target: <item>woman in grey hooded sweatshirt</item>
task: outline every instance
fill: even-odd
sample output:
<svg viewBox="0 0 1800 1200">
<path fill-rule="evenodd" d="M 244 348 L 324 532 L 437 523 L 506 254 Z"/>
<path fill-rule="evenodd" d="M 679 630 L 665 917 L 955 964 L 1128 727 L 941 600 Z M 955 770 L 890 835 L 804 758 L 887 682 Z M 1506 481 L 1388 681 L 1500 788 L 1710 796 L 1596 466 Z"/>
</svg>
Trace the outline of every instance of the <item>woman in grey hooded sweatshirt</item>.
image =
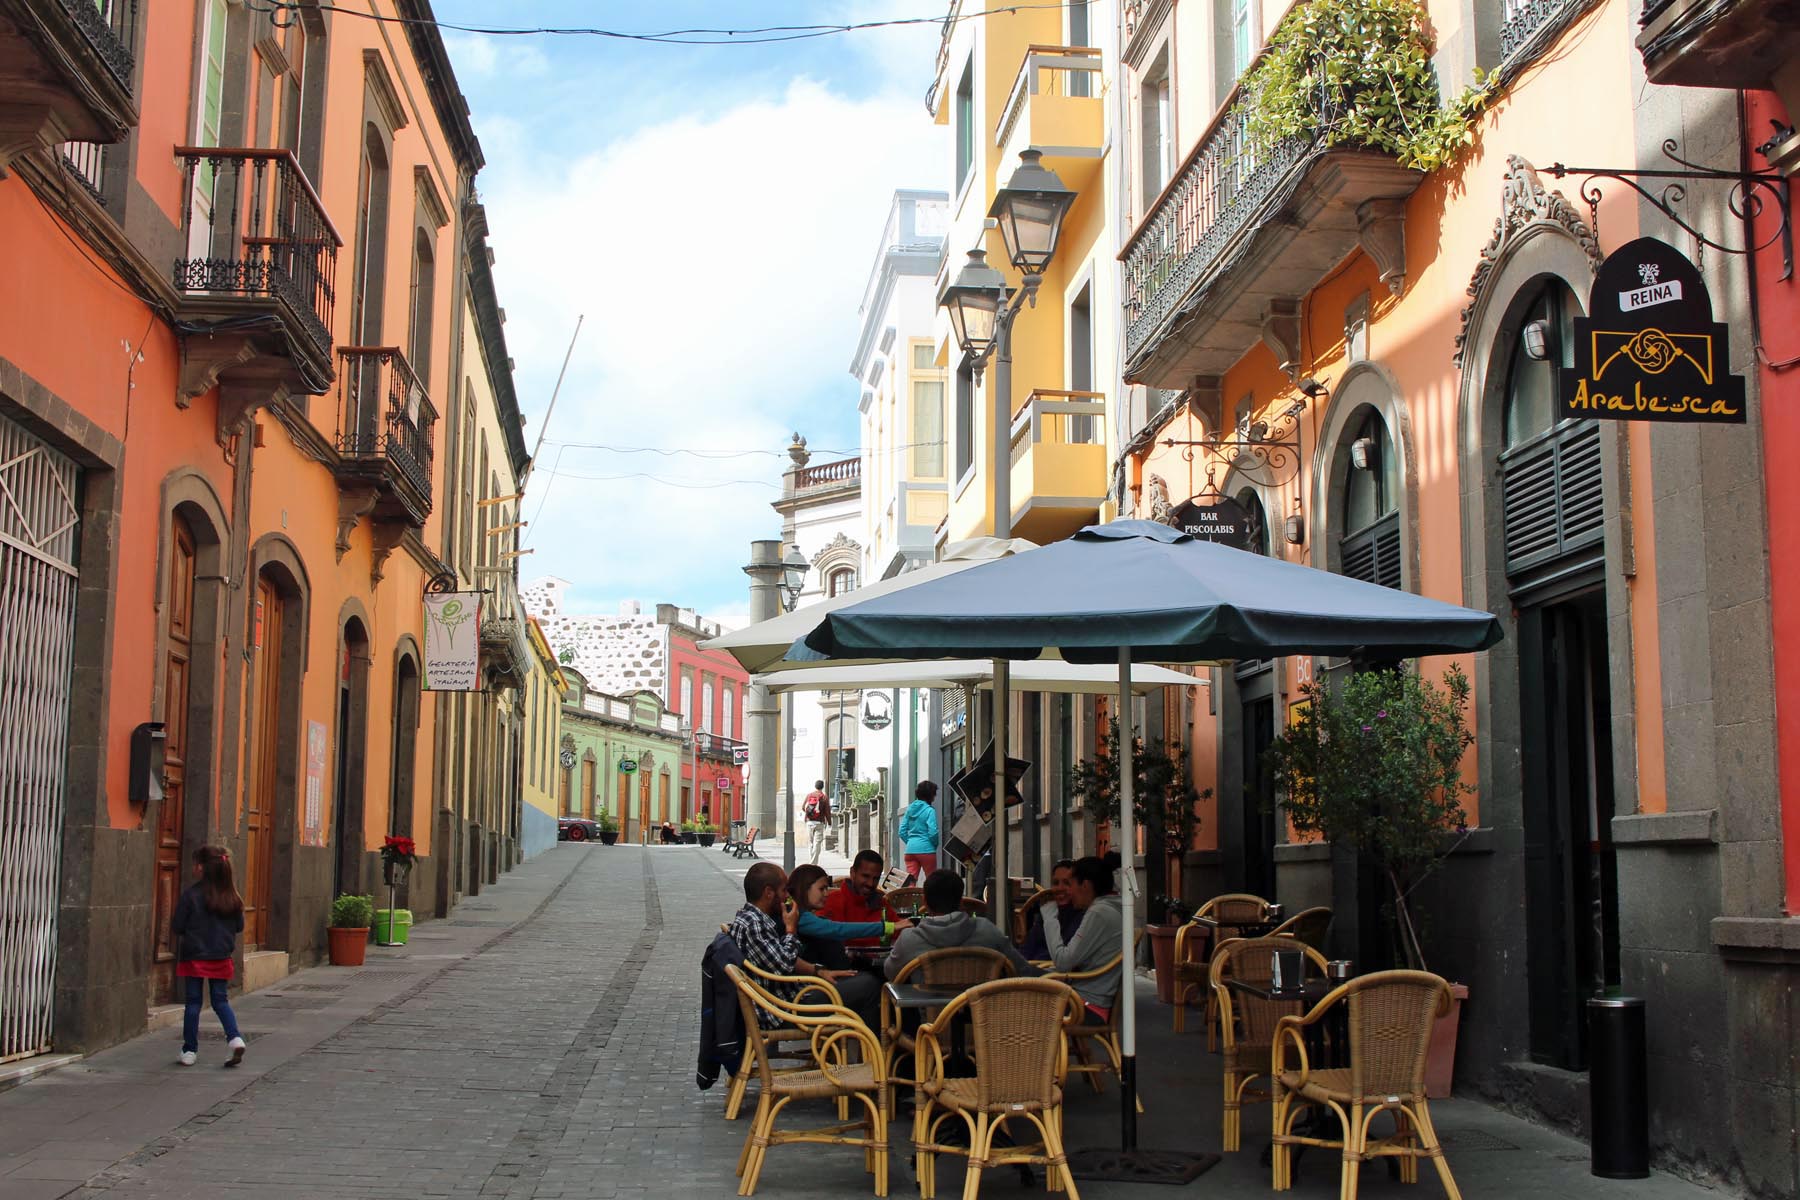
<svg viewBox="0 0 1800 1200">
<path fill-rule="evenodd" d="M 1123 943 L 1121 901 L 1115 893 L 1115 873 L 1122 860 L 1118 854 L 1110 853 L 1104 857 L 1087 857 L 1074 862 L 1071 895 L 1075 907 L 1083 911 L 1082 921 L 1073 936 L 1064 940 L 1053 901 L 1047 901 L 1042 912 L 1046 943 L 1056 972 L 1076 973 L 1094 970 L 1119 957 Z M 1122 981 L 1121 966 L 1096 978 L 1073 984 L 1086 1008 L 1088 1022 L 1105 1023 L 1109 1018 Z"/>
</svg>

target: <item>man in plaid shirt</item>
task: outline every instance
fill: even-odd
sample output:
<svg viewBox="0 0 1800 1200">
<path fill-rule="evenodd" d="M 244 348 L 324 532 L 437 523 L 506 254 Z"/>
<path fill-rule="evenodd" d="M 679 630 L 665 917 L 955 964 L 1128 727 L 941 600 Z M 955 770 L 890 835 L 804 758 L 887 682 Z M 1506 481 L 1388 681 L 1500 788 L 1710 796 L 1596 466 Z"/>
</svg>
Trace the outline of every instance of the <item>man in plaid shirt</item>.
<svg viewBox="0 0 1800 1200">
<path fill-rule="evenodd" d="M 773 863 L 760 862 L 751 867 L 744 880 L 745 903 L 728 926 L 728 932 L 748 962 L 769 973 L 786 976 L 821 976 L 832 980 L 854 972 L 828 972 L 799 957 L 801 943 L 797 931 L 800 912 L 795 904 L 785 904 L 786 873 Z M 782 1000 L 794 1001 L 800 985 L 760 981 Z M 778 1028 L 782 1023 L 777 1017 L 758 1006 L 757 1017 L 762 1028 Z"/>
</svg>

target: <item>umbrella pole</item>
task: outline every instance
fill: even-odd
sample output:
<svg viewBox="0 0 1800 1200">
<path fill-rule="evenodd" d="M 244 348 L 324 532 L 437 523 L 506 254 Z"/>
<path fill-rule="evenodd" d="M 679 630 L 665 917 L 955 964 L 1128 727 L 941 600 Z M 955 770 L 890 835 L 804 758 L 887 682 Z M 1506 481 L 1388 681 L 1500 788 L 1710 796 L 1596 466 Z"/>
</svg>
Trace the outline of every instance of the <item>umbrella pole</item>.
<svg viewBox="0 0 1800 1200">
<path fill-rule="evenodd" d="M 997 926 L 1004 932 L 1010 929 L 1010 915 L 1007 906 L 1008 878 L 1007 831 L 1007 749 L 1010 690 L 1010 663 L 1004 659 L 994 659 L 993 664 L 993 704 L 992 727 L 995 750 L 994 765 L 994 828 L 992 840 L 992 885 L 993 905 L 990 911 Z"/>
<path fill-rule="evenodd" d="M 1117 701 L 1120 816 L 1118 822 L 1119 848 L 1124 876 L 1121 891 L 1122 931 L 1121 984 L 1116 1003 L 1122 1047 L 1121 1067 L 1122 1149 L 1082 1149 L 1069 1153 L 1069 1166 L 1076 1179 L 1184 1186 L 1221 1160 L 1217 1154 L 1173 1150 L 1142 1149 L 1138 1146 L 1135 993 L 1136 968 L 1134 939 L 1137 888 L 1135 872 L 1135 844 L 1131 656 L 1129 646 L 1118 651 L 1119 679 Z"/>
<path fill-rule="evenodd" d="M 1119 830 L 1122 878 L 1121 899 L 1122 927 L 1121 988 L 1119 997 L 1122 1050 L 1121 1078 L 1122 1148 L 1128 1154 L 1137 1149 L 1135 967 L 1134 940 L 1136 903 L 1134 793 L 1134 740 L 1131 675 L 1131 652 L 1128 646 L 1119 649 L 1118 716 L 1118 747 L 1120 814 Z"/>
</svg>

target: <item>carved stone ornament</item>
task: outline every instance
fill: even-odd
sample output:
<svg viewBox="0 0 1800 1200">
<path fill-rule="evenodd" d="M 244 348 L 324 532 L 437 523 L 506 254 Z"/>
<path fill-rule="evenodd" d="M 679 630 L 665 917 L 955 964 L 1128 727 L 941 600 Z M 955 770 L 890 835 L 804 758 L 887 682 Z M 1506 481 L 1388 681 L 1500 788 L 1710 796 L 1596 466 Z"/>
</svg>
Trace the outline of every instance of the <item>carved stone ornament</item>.
<svg viewBox="0 0 1800 1200">
<path fill-rule="evenodd" d="M 1160 475 L 1152 474 L 1148 477 L 1150 497 L 1150 507 L 1149 520 L 1171 526 L 1175 525 L 1174 512 L 1167 483 Z"/>
<path fill-rule="evenodd" d="M 1292 381 L 1297 378 L 1300 354 L 1300 307 L 1297 299 L 1279 299 L 1270 301 L 1266 308 L 1261 329 L 1262 340 L 1275 356 L 1278 366 Z"/>
<path fill-rule="evenodd" d="M 840 531 L 821 549 L 814 555 L 811 561 L 816 570 L 823 571 L 828 561 L 841 559 L 847 562 L 855 563 L 860 561 L 862 550 L 861 544 Z"/>
<path fill-rule="evenodd" d="M 1461 327 L 1456 338 L 1455 365 L 1462 367 L 1466 339 L 1477 306 L 1483 297 L 1489 279 L 1510 245 L 1529 226 L 1542 222 L 1553 223 L 1574 239 L 1597 270 L 1604 258 L 1596 235 L 1571 202 L 1561 192 L 1545 188 L 1532 164 L 1519 155 L 1510 155 L 1503 191 L 1502 215 L 1496 219 L 1494 231 L 1483 251 L 1466 292 L 1470 299 L 1461 312 Z"/>
</svg>

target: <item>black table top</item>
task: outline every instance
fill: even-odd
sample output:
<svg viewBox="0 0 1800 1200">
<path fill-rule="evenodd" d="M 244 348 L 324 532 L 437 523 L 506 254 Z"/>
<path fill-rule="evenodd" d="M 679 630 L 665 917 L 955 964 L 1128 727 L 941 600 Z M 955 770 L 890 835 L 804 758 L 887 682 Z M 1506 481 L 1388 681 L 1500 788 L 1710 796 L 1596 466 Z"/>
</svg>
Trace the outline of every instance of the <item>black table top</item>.
<svg viewBox="0 0 1800 1200">
<path fill-rule="evenodd" d="M 1269 984 L 1254 982 L 1236 978 L 1228 978 L 1225 983 L 1234 990 L 1268 1001 L 1287 1002 L 1302 1002 L 1310 1006 L 1324 998 L 1335 986 L 1331 981 L 1316 978 L 1307 980 L 1302 988 L 1276 991 Z"/>
<path fill-rule="evenodd" d="M 902 1009 L 920 1009 L 940 1007 L 948 1003 L 969 989 L 962 985 L 922 985 L 889 982 L 885 986 L 886 994 L 895 1006 Z"/>
</svg>

